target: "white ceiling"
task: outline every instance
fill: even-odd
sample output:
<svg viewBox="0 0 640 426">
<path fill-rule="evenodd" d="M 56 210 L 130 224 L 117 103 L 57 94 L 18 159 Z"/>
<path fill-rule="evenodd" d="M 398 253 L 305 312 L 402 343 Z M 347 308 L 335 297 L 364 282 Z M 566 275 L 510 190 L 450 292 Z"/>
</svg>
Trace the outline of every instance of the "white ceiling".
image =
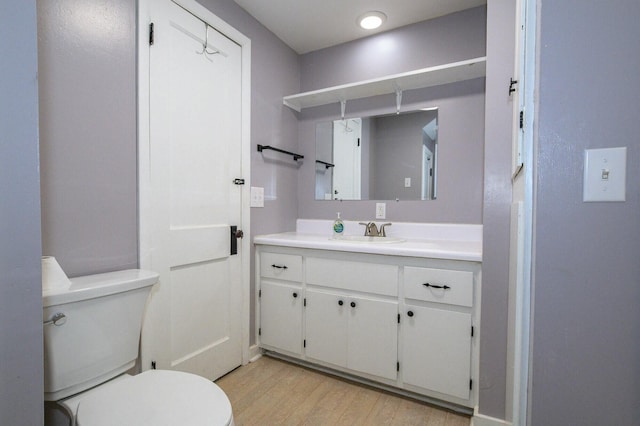
<svg viewBox="0 0 640 426">
<path fill-rule="evenodd" d="M 298 53 L 301 54 L 332 46 L 380 32 L 486 4 L 486 0 L 234 0 L 238 4 Z M 355 20 L 364 13 L 375 10 L 387 14 L 387 19 L 383 26 L 373 31 L 366 31 L 359 28 Z"/>
</svg>

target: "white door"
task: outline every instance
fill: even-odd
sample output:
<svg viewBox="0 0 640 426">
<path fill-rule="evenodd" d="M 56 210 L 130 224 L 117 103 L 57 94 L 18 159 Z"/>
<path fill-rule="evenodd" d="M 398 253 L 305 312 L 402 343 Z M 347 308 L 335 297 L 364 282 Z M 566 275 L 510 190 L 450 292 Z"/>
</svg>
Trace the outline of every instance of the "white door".
<svg viewBox="0 0 640 426">
<path fill-rule="evenodd" d="M 142 337 L 142 368 L 147 369 L 154 360 L 156 367 L 191 372 L 214 380 L 242 363 L 242 285 L 241 250 L 235 255 L 230 254 L 232 240 L 230 226 L 241 225 L 241 186 L 234 185 L 233 179 L 241 177 L 241 47 L 175 3 L 164 0 L 150 3 L 150 14 L 154 27 L 154 43 L 149 48 L 150 103 L 149 108 L 149 184 L 140 187 L 150 192 L 145 198 L 151 206 L 141 206 L 141 210 L 148 211 L 152 217 L 146 241 L 150 241 L 149 258 L 140 260 L 142 265 L 158 272 L 161 278 L 150 296 Z"/>
</svg>

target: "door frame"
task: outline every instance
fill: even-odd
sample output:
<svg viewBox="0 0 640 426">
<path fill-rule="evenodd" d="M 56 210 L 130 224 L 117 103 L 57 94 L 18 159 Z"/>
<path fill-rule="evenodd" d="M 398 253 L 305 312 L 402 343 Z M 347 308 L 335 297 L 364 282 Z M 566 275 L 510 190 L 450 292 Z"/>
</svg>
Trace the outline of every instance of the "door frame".
<svg viewBox="0 0 640 426">
<path fill-rule="evenodd" d="M 535 256 L 535 223 L 534 216 L 536 205 L 535 193 L 536 189 L 537 145 L 537 75 L 539 65 L 537 61 L 538 37 L 538 0 L 518 0 L 516 11 L 516 29 L 515 76 L 519 82 L 516 93 L 517 100 L 514 104 L 513 165 L 514 205 L 512 212 L 511 245 L 510 250 L 513 260 L 510 266 L 510 296 L 508 361 L 514 370 L 507 372 L 506 401 L 506 420 L 514 426 L 524 426 L 530 423 L 531 397 L 531 360 L 533 340 L 534 285 L 533 264 Z M 522 112 L 522 128 L 518 123 Z"/>
<path fill-rule="evenodd" d="M 148 268 L 151 263 L 152 241 L 152 201 L 150 187 L 150 73 L 149 69 L 150 63 L 149 28 L 151 21 L 150 8 L 155 0 L 138 0 L 137 33 L 137 92 L 138 114 L 138 217 L 139 229 L 138 236 L 139 268 Z M 251 102 L 251 40 L 194 0 L 170 0 L 208 24 L 241 47 L 241 166 L 243 176 L 237 176 L 250 182 Z M 242 365 L 247 364 L 251 358 L 250 346 L 250 251 L 251 247 L 250 218 L 250 194 L 248 188 L 244 186 L 241 197 L 241 228 L 245 234 L 237 247 L 241 256 L 241 298 Z M 145 371 L 149 366 L 141 366 Z"/>
</svg>

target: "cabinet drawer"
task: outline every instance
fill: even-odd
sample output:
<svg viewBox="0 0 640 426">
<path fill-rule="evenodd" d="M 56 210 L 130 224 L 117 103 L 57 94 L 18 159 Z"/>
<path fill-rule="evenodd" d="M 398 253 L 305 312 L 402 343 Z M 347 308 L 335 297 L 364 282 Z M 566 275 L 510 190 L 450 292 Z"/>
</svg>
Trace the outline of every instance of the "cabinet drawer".
<svg viewBox="0 0 640 426">
<path fill-rule="evenodd" d="M 398 296 L 398 266 L 392 265 L 313 258 L 307 258 L 306 263 L 306 283 L 340 289 L 364 292 L 388 296 Z"/>
<path fill-rule="evenodd" d="M 449 304 L 462 306 L 471 307 L 473 302 L 473 273 L 468 271 L 461 271 L 438 269 L 411 267 L 405 267 L 404 272 L 404 292 L 405 298 L 410 299 Z"/>
<path fill-rule="evenodd" d="M 263 252 L 260 256 L 260 273 L 262 277 L 301 282 L 302 280 L 302 256 Z"/>
</svg>

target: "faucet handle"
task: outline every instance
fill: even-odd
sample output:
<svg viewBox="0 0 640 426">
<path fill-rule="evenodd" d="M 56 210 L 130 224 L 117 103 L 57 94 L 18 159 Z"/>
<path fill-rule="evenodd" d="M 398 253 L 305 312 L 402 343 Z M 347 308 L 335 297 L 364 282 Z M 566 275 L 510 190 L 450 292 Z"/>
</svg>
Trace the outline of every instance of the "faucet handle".
<svg viewBox="0 0 640 426">
<path fill-rule="evenodd" d="M 393 224 L 391 223 L 384 223 L 386 224 L 382 224 L 380 227 L 379 235 L 382 237 L 386 237 L 386 233 L 385 228 L 386 226 L 390 226 Z"/>
</svg>

